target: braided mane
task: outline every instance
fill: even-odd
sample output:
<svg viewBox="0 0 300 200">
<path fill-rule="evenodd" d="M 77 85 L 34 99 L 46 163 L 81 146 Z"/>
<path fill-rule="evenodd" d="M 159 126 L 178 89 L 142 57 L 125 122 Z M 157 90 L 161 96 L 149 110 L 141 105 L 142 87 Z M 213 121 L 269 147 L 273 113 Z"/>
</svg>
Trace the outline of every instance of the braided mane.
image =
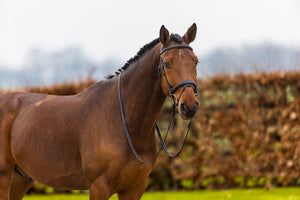
<svg viewBox="0 0 300 200">
<path fill-rule="evenodd" d="M 136 61 L 141 57 L 149 50 L 151 49 L 159 43 L 159 37 L 151 42 L 143 46 L 137 53 L 134 57 L 129 59 L 124 65 L 123 67 L 118 69 L 115 73 L 116 74 L 111 74 L 106 76 L 107 79 L 111 79 L 122 72 L 126 70 L 132 63 Z M 180 44 L 181 42 L 182 44 L 182 39 L 180 35 L 176 34 L 171 34 L 170 36 L 170 40 Z"/>
</svg>

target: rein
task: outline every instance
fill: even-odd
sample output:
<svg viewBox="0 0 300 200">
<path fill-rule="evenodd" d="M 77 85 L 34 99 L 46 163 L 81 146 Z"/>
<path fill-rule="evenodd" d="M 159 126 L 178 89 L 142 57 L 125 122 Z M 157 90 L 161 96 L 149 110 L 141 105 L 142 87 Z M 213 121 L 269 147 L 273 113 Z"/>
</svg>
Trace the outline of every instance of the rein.
<svg viewBox="0 0 300 200">
<path fill-rule="evenodd" d="M 161 132 L 156 122 L 156 126 L 156 130 L 161 143 L 161 147 L 160 147 L 158 152 L 149 160 L 144 160 L 138 155 L 130 137 L 129 131 L 128 128 L 126 121 L 124 109 L 121 96 L 121 91 L 120 86 L 122 71 L 120 72 L 118 80 L 118 93 L 122 120 L 125 132 L 126 138 L 131 149 L 133 153 L 138 160 L 143 163 L 149 163 L 156 159 L 157 157 L 160 153 L 163 148 L 168 155 L 168 156 L 172 158 L 177 157 L 182 151 L 186 142 L 191 125 L 191 120 L 190 120 L 188 125 L 186 134 L 182 145 L 178 152 L 175 154 L 171 154 L 168 150 L 165 143 L 167 137 L 173 120 L 175 115 L 176 106 L 178 106 L 179 101 L 186 87 L 192 87 L 196 96 L 197 96 L 197 85 L 194 81 L 188 80 L 183 81 L 179 83 L 173 87 L 171 87 L 167 79 L 167 78 L 164 67 L 166 66 L 166 63 L 163 63 L 163 61 L 161 57 L 160 58 L 160 63 L 158 67 L 159 75 L 161 81 L 161 72 L 159 71 L 162 71 L 164 77 L 168 88 L 169 94 L 169 95 L 172 99 L 173 103 L 172 108 L 172 114 L 169 123 L 167 131 L 164 140 L 162 137 Z M 191 50 L 193 50 L 190 46 L 186 45 L 175 45 L 161 50 L 160 53 L 160 57 L 164 52 L 165 52 L 172 49 L 176 49 L 187 48 Z M 184 87 L 183 88 L 179 96 L 178 97 L 174 94 L 180 87 Z"/>
</svg>

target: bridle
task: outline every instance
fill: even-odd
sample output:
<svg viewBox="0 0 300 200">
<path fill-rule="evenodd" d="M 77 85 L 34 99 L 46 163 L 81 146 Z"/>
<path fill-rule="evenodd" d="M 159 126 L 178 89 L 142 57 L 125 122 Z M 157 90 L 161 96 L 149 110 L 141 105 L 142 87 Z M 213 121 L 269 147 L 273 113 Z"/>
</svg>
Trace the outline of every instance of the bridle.
<svg viewBox="0 0 300 200">
<path fill-rule="evenodd" d="M 172 158 L 176 157 L 181 153 L 186 142 L 187 138 L 191 125 L 191 119 L 189 122 L 183 143 L 181 147 L 177 153 L 173 155 L 168 150 L 165 144 L 166 139 L 168 135 L 171 125 L 175 115 L 176 106 L 178 106 L 179 101 L 184 91 L 187 87 L 192 87 L 195 94 L 197 97 L 197 83 L 193 81 L 189 80 L 186 80 L 179 83 L 173 87 L 170 85 L 167 79 L 166 73 L 164 68 L 166 67 L 166 63 L 164 63 L 161 57 L 162 54 L 167 51 L 173 49 L 180 49 L 185 48 L 189 49 L 193 51 L 192 47 L 191 47 L 187 45 L 173 45 L 175 46 L 168 47 L 164 49 L 161 49 L 160 54 L 160 62 L 158 66 L 158 69 L 159 77 L 162 83 L 161 71 L 162 73 L 168 88 L 169 95 L 171 98 L 173 102 L 172 110 L 172 114 L 170 120 L 166 134 L 164 139 L 163 139 L 159 128 L 156 122 L 156 130 L 161 143 L 161 146 L 159 150 L 150 160 L 146 160 L 146 161 L 142 159 L 141 158 L 136 151 L 131 139 L 130 136 L 125 117 L 125 114 L 121 96 L 120 85 L 122 72 L 121 70 L 119 75 L 118 82 L 118 93 L 122 120 L 125 132 L 126 138 L 131 149 L 133 153 L 138 160 L 143 163 L 149 163 L 153 161 L 160 153 L 163 148 L 168 155 L 168 156 Z M 183 87 L 178 98 L 175 94 L 175 93 L 180 87 Z"/>
<path fill-rule="evenodd" d="M 182 94 L 186 87 L 192 87 L 196 96 L 197 96 L 197 83 L 193 81 L 189 80 L 185 80 L 181 82 L 174 86 L 175 87 L 170 86 L 169 82 L 168 82 L 165 70 L 165 66 L 166 68 L 168 64 L 163 62 L 161 55 L 165 52 L 169 50 L 176 49 L 180 49 L 185 48 L 189 49 L 193 51 L 192 47 L 191 47 L 188 45 L 173 45 L 175 46 L 168 47 L 160 51 L 160 62 L 158 68 L 158 72 L 160 79 L 161 80 L 162 80 L 161 75 L 161 71 L 162 73 L 164 78 L 167 86 L 168 88 L 169 95 L 172 99 L 173 100 L 173 104 L 176 104 L 177 107 Z M 180 87 L 184 87 L 183 88 L 178 98 L 175 94 L 175 93 Z"/>
</svg>

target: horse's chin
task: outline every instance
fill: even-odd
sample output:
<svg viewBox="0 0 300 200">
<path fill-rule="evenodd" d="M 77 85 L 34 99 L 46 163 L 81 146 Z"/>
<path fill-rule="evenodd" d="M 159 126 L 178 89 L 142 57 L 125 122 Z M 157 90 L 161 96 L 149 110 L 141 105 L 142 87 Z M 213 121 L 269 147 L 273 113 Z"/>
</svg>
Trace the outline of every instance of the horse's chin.
<svg viewBox="0 0 300 200">
<path fill-rule="evenodd" d="M 189 116 L 188 116 L 184 113 L 183 112 L 179 112 L 182 119 L 185 120 L 191 120 L 194 116 L 195 115 Z"/>
</svg>

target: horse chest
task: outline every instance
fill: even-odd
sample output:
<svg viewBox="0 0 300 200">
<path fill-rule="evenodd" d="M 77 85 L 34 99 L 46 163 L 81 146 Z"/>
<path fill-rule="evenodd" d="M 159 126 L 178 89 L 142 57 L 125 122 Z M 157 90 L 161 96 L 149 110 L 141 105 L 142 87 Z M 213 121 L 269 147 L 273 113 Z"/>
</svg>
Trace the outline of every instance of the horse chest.
<svg viewBox="0 0 300 200">
<path fill-rule="evenodd" d="M 124 141 L 120 141 L 117 145 L 113 144 L 112 140 L 110 141 L 105 140 L 105 142 L 98 142 L 99 145 L 94 145 L 86 146 L 84 152 L 88 154 L 83 154 L 83 167 L 87 177 L 91 180 L 96 180 L 100 179 L 106 183 L 111 192 L 116 192 L 121 191 L 131 186 L 143 183 L 147 178 L 151 172 L 154 165 L 154 163 L 144 164 L 138 161 L 130 151 L 128 148 L 128 144 Z M 150 155 L 146 154 L 141 157 L 150 157 L 154 152 L 149 152 Z M 84 159 L 88 157 L 89 155 L 92 159 Z M 92 146 L 97 148 L 91 148 Z"/>
<path fill-rule="evenodd" d="M 153 166 L 152 164 L 144 164 L 137 162 L 139 161 L 133 160 L 135 161 L 124 162 L 123 165 L 120 165 L 120 170 L 118 175 L 115 180 L 115 183 L 117 183 L 117 190 L 121 190 L 126 188 L 129 187 L 142 183 L 147 179 L 150 174 L 152 170 Z"/>
</svg>

